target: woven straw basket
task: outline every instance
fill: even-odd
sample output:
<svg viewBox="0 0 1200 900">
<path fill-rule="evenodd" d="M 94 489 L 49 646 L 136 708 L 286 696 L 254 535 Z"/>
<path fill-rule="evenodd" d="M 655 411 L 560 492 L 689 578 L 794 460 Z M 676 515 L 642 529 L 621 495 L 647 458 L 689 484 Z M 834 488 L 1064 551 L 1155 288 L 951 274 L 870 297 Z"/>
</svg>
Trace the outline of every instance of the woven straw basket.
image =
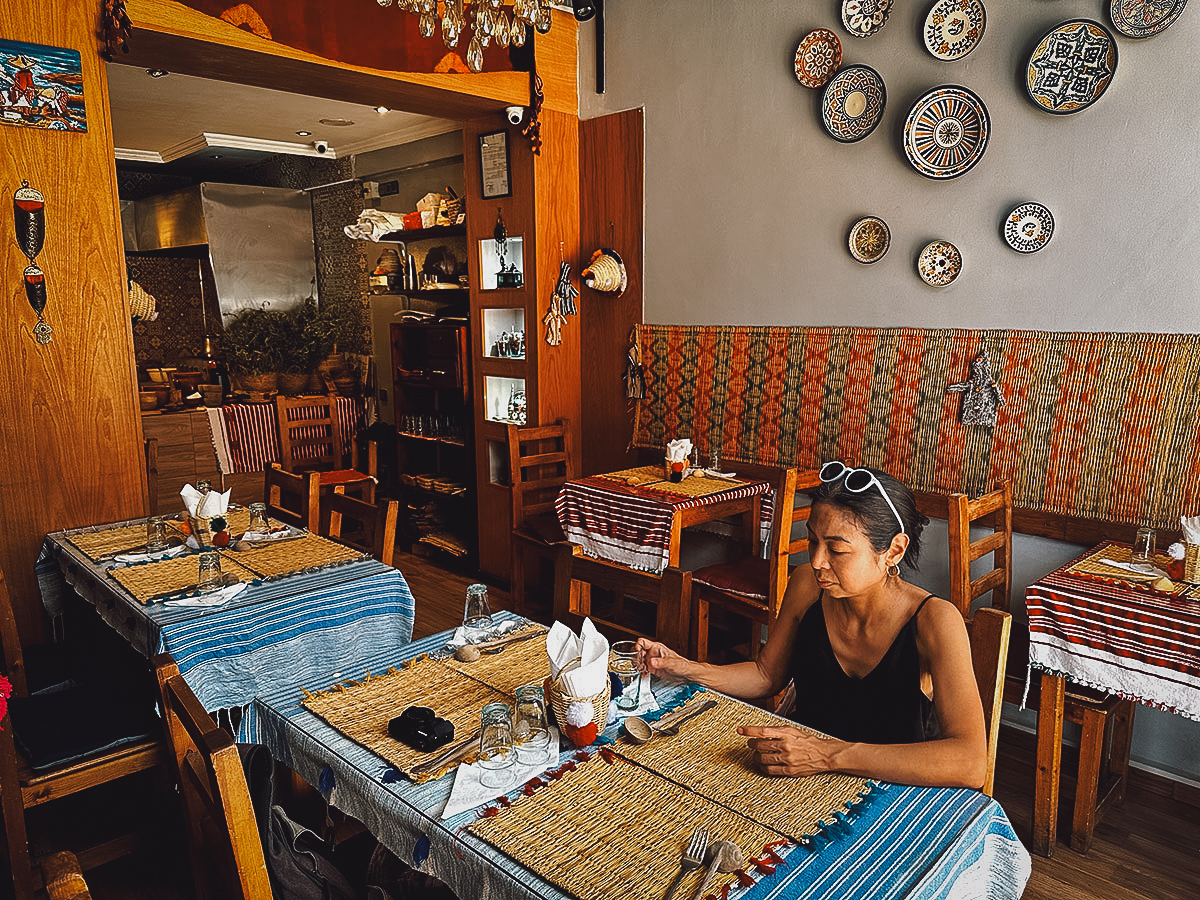
<svg viewBox="0 0 1200 900">
<path fill-rule="evenodd" d="M 626 271 L 622 260 L 614 250 L 603 248 L 594 253 L 589 265 L 581 274 L 586 285 L 594 290 L 604 292 L 623 292 L 628 284 Z"/>
<path fill-rule="evenodd" d="M 1196 584 L 1200 584 L 1200 544 L 1185 543 L 1184 570 L 1183 580 L 1190 583 Z"/>
<path fill-rule="evenodd" d="M 604 688 L 592 697 L 578 697 L 567 694 L 562 687 L 561 678 L 563 673 L 577 667 L 581 660 L 577 659 L 569 663 L 560 670 L 559 677 L 549 681 L 548 695 L 553 712 L 560 727 L 565 723 L 568 708 L 573 702 L 580 701 L 590 702 L 594 710 L 593 721 L 596 725 L 598 733 L 603 732 L 606 726 L 610 694 L 609 681 L 605 680 Z"/>
</svg>

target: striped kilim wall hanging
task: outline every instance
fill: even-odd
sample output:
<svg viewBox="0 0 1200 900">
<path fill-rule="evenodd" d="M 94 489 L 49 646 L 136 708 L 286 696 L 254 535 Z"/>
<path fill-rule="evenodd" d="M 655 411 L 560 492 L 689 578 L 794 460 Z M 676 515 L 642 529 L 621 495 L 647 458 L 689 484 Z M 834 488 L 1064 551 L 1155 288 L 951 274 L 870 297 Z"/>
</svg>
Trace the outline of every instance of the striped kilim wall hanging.
<svg viewBox="0 0 1200 900">
<path fill-rule="evenodd" d="M 637 338 L 646 377 L 646 397 L 636 403 L 633 446 L 662 449 L 670 438 L 691 437 L 705 460 L 717 448 L 722 460 L 814 468 L 830 458 L 883 469 L 920 491 L 979 494 L 1001 479 L 1012 480 L 1015 506 L 1063 515 L 1178 528 L 1180 514 L 1200 515 L 1200 335 L 1036 332 L 1032 331 L 641 325 Z M 970 363 L 983 348 L 989 353 L 992 375 L 1004 397 L 994 429 L 960 423 L 961 393 L 947 393 L 947 385 L 970 379 Z"/>
</svg>

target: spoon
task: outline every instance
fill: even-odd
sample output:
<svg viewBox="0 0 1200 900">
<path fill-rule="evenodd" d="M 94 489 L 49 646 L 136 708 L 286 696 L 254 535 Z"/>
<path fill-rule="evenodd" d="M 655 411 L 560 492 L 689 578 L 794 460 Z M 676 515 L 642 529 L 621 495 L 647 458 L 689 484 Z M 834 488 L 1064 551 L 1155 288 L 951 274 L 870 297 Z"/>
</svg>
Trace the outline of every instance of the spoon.
<svg viewBox="0 0 1200 900">
<path fill-rule="evenodd" d="M 665 724 L 650 724 L 640 717 L 635 716 L 626 718 L 624 722 L 624 728 L 629 737 L 637 743 L 641 744 L 659 736 L 670 736 L 676 734 L 683 723 L 692 718 L 703 713 L 717 705 L 717 701 L 709 699 L 688 710 L 681 715 Z"/>
<path fill-rule="evenodd" d="M 717 873 L 728 874 L 744 867 L 745 863 L 745 855 L 738 845 L 728 841 L 719 840 L 709 844 L 706 855 L 709 865 L 703 882 L 694 896 L 694 900 L 701 900 L 710 883 Z"/>
</svg>

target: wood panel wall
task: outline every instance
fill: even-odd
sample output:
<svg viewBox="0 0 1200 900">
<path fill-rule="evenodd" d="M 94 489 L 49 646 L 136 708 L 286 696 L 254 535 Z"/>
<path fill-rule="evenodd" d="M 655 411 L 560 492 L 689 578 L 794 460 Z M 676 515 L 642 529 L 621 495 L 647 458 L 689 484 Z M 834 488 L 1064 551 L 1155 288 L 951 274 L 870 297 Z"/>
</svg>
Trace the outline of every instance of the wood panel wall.
<svg viewBox="0 0 1200 900">
<path fill-rule="evenodd" d="M 581 284 L 580 311 L 582 327 L 583 363 L 581 370 L 581 390 L 584 410 L 581 470 L 584 474 L 615 471 L 637 463 L 629 448 L 633 427 L 633 404 L 626 398 L 623 377 L 632 328 L 643 320 L 644 178 L 644 111 L 635 109 L 581 122 L 580 217 L 582 265 L 586 265 L 592 253 L 600 247 L 611 247 L 619 253 L 627 270 L 628 286 L 622 296 L 594 291 Z"/>
<path fill-rule="evenodd" d="M 4 276 L 0 314 L 0 471 L 0 563 L 13 590 L 15 611 L 23 640 L 43 638 L 43 618 L 33 568 L 44 535 L 56 529 L 141 515 L 145 508 L 145 477 L 130 315 L 126 290 L 106 78 L 96 44 L 100 3 L 46 3 L 35 0 L 7 0 L 0 9 L 0 33 L 9 39 L 75 49 L 81 53 L 88 132 L 75 134 L 0 124 L 0 162 L 7 209 L 23 178 L 46 196 L 46 241 L 37 263 L 46 272 L 49 300 L 45 315 L 54 332 L 50 345 L 36 344 L 31 331 L 37 320 L 25 296 L 21 274 L 27 262 L 14 241 L 12 212 L 4 211 L 0 252 Z"/>
</svg>

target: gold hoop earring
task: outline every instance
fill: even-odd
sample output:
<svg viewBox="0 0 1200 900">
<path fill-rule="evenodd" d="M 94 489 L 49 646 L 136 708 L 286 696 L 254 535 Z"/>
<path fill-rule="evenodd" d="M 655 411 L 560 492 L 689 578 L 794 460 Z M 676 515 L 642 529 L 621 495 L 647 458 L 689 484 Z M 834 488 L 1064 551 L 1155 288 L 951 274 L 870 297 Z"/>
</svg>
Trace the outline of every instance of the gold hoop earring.
<svg viewBox="0 0 1200 900">
<path fill-rule="evenodd" d="M 899 577 L 900 573 L 900 569 L 898 564 L 890 564 L 886 569 L 886 573 L 888 577 Z"/>
</svg>

